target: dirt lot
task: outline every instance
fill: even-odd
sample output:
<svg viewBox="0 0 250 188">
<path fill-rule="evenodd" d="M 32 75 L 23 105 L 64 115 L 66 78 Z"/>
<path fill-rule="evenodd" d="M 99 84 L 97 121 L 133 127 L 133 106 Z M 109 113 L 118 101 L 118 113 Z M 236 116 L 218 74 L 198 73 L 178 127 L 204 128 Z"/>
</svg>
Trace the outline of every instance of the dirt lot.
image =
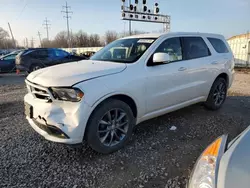
<svg viewBox="0 0 250 188">
<path fill-rule="evenodd" d="M 169 187 L 185 187 L 186 182 L 195 161 L 203 149 L 212 141 L 217 137 L 224 133 L 229 133 L 231 138 L 235 136 L 250 124 L 250 74 L 237 73 L 235 81 L 229 92 L 229 96 L 221 110 L 215 112 L 208 111 L 201 105 L 196 105 L 150 120 L 139 125 L 136 129 L 133 137 L 127 146 L 123 149 L 110 155 L 102 155 L 94 152 L 86 146 L 79 149 L 75 149 L 69 148 L 64 145 L 53 143 L 45 140 L 36 133 L 28 124 L 23 114 L 23 97 L 26 92 L 22 77 L 20 82 L 19 77 L 13 76 L 9 80 L 7 75 L 0 78 L 0 187 L 69 187 L 73 188 L 84 187 L 106 187 L 110 188 L 123 187 L 156 187 L 160 188 Z M 172 131 L 169 130 L 171 126 L 176 126 L 178 130 Z"/>
</svg>

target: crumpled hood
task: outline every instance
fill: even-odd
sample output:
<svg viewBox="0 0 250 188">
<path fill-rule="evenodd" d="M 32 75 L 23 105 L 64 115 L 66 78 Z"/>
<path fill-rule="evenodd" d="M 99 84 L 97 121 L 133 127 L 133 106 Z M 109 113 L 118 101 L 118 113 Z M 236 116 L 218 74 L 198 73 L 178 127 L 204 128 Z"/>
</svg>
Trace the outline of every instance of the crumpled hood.
<svg viewBox="0 0 250 188">
<path fill-rule="evenodd" d="M 105 61 L 85 60 L 81 60 L 83 61 L 76 62 L 72 62 L 64 64 L 49 67 L 38 70 L 33 72 L 29 74 L 27 78 L 30 82 L 38 84 L 47 87 L 56 87 L 71 86 L 79 82 L 98 77 L 121 72 L 125 69 L 126 69 L 126 64 L 124 63 L 117 63 Z"/>
</svg>

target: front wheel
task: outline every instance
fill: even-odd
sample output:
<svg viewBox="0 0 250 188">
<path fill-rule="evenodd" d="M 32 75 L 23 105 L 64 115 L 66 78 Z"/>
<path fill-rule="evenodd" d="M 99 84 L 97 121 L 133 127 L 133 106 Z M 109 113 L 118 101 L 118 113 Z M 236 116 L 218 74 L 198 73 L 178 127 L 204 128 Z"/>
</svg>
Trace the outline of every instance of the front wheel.
<svg viewBox="0 0 250 188">
<path fill-rule="evenodd" d="M 100 153 L 110 153 L 116 151 L 124 146 L 132 134 L 133 129 L 135 122 L 135 118 L 133 115 L 131 108 L 127 104 L 122 101 L 114 99 L 109 99 L 97 107 L 92 114 L 90 118 L 87 127 L 86 134 L 86 139 L 91 148 Z"/>
<path fill-rule="evenodd" d="M 213 84 L 206 102 L 205 101 L 205 105 L 208 109 L 212 110 L 216 110 L 220 108 L 223 104 L 227 96 L 227 84 L 225 79 L 223 78 L 217 78 Z"/>
</svg>

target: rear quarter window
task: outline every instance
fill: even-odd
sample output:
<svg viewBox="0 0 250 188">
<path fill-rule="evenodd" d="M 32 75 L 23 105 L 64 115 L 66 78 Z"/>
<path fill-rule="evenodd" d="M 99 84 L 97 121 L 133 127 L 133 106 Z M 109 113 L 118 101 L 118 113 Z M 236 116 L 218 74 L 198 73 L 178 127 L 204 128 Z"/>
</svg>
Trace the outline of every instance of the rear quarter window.
<svg viewBox="0 0 250 188">
<path fill-rule="evenodd" d="M 219 53 L 228 53 L 229 51 L 225 43 L 221 39 L 213 38 L 207 38 L 212 45 L 216 52 Z"/>
</svg>

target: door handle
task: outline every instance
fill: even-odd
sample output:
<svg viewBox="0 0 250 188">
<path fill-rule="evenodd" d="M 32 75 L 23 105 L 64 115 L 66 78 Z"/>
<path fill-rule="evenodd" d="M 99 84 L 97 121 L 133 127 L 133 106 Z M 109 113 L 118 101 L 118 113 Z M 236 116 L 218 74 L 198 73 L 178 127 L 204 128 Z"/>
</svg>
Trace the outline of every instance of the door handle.
<svg viewBox="0 0 250 188">
<path fill-rule="evenodd" d="M 219 63 L 217 61 L 213 61 L 211 64 L 215 65 Z"/>
<path fill-rule="evenodd" d="M 188 68 L 185 67 L 181 67 L 177 70 L 180 71 L 184 71 Z"/>
</svg>

